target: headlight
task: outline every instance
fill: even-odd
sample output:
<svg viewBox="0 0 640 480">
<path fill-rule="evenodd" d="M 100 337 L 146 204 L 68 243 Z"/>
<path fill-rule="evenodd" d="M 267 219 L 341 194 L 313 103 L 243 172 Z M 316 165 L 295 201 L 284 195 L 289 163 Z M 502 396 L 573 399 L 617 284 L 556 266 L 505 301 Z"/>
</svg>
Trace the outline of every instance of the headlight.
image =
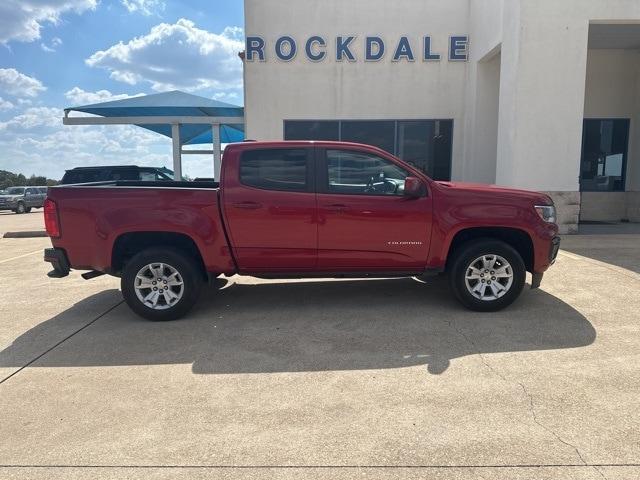
<svg viewBox="0 0 640 480">
<path fill-rule="evenodd" d="M 551 205 L 544 205 L 540 206 L 536 205 L 534 208 L 542 220 L 546 222 L 552 223 L 556 223 L 556 211 L 555 206 Z"/>
</svg>

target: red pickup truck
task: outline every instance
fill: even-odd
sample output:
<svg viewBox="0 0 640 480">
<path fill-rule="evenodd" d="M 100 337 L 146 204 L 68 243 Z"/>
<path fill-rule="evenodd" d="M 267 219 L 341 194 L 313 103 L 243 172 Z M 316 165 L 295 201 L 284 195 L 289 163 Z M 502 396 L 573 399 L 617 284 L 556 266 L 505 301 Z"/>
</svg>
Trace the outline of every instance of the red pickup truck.
<svg viewBox="0 0 640 480">
<path fill-rule="evenodd" d="M 45 205 L 45 225 L 54 248 L 45 249 L 45 261 L 53 263 L 52 277 L 66 276 L 71 269 L 90 270 L 82 275 L 87 279 L 105 273 L 120 277 L 123 296 L 133 311 L 153 321 L 180 318 L 194 305 L 204 282 L 219 275 L 242 274 L 265 278 L 320 277 L 395 277 L 446 273 L 456 298 L 471 310 L 494 311 L 513 303 L 524 287 L 526 270 L 532 273 L 532 288 L 539 286 L 544 271 L 554 262 L 559 246 L 553 201 L 545 194 L 486 185 L 434 181 L 410 165 L 376 147 L 343 142 L 281 141 L 277 142 L 246 142 L 228 145 L 223 156 L 220 182 L 149 182 L 121 181 L 51 187 Z"/>
</svg>

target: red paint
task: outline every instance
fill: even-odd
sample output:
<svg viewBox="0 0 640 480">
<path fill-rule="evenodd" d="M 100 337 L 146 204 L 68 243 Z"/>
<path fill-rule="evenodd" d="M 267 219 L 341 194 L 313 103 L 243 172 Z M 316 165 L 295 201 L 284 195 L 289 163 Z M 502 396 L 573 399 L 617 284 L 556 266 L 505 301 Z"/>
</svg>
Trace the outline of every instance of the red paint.
<svg viewBox="0 0 640 480">
<path fill-rule="evenodd" d="M 119 235 L 130 232 L 175 232 L 189 236 L 199 249 L 208 271 L 216 273 L 333 273 L 366 271 L 419 273 L 428 268 L 444 268 L 451 241 L 463 229 L 482 227 L 503 227 L 520 230 L 530 237 L 534 250 L 533 272 L 540 273 L 548 269 L 550 244 L 558 230 L 556 225 L 542 222 L 532 206 L 552 203 L 545 194 L 486 185 L 434 181 L 404 162 L 375 147 L 341 142 L 246 142 L 228 146 L 224 154 L 220 189 L 194 189 L 150 187 L 52 187 L 48 197 L 56 202 L 61 237 L 52 239 L 53 246 L 66 249 L 72 268 L 110 271 L 113 246 Z M 241 184 L 239 180 L 239 158 L 244 150 L 287 147 L 352 149 L 377 155 L 398 164 L 423 184 L 426 195 L 421 197 L 352 195 L 264 190 Z"/>
<path fill-rule="evenodd" d="M 52 199 L 46 198 L 43 204 L 44 218 L 45 228 L 48 235 L 53 238 L 57 238 L 60 237 L 60 228 L 56 203 Z"/>
</svg>

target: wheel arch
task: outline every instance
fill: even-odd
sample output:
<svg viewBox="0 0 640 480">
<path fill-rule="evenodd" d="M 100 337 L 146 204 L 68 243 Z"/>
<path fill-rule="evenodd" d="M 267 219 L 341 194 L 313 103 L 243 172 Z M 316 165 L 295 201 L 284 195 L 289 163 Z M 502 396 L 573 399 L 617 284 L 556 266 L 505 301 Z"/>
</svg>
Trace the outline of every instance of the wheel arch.
<svg viewBox="0 0 640 480">
<path fill-rule="evenodd" d="M 445 269 L 449 268 L 455 255 L 456 251 L 469 242 L 480 239 L 494 239 L 502 241 L 514 248 L 520 255 L 525 265 L 527 271 L 532 272 L 534 264 L 534 246 L 531 236 L 525 231 L 521 229 L 508 227 L 470 227 L 459 230 L 454 236 L 450 242 L 446 257 L 446 264 Z"/>
<path fill-rule="evenodd" d="M 178 250 L 186 254 L 194 260 L 202 273 L 204 280 L 208 277 L 201 251 L 194 239 L 185 233 L 157 231 L 138 231 L 124 233 L 118 236 L 114 241 L 111 255 L 111 270 L 113 274 L 120 275 L 127 261 L 136 254 L 149 248 L 156 247 L 163 247 Z"/>
</svg>

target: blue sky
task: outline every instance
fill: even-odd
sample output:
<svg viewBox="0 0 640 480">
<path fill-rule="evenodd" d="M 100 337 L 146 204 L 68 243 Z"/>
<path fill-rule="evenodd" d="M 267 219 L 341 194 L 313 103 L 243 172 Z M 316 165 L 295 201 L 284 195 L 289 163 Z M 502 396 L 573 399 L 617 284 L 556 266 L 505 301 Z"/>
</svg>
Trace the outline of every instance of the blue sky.
<svg viewBox="0 0 640 480">
<path fill-rule="evenodd" d="M 60 178 L 65 169 L 80 165 L 119 164 L 170 165 L 170 140 L 133 126 L 62 126 L 63 107 L 178 89 L 242 106 L 242 65 L 237 56 L 243 44 L 243 0 L 208 1 L 200 0 L 2 0 L 0 5 L 0 168 L 29 175 L 34 174 Z M 211 175 L 211 158 L 190 156 L 184 159 L 184 169 L 188 175 Z"/>
</svg>

